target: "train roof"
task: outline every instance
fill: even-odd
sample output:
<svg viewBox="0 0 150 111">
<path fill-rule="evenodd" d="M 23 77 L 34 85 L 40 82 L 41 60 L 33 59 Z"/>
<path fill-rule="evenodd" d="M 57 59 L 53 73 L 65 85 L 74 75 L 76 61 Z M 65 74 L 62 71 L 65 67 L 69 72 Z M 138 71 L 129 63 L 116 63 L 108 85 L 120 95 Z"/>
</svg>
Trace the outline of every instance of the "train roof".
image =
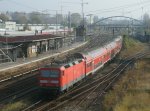
<svg viewBox="0 0 150 111">
<path fill-rule="evenodd" d="M 116 38 L 111 42 L 110 42 L 103 46 L 89 52 L 83 52 L 75 53 L 75 56 L 79 57 L 77 58 L 81 58 L 86 59 L 84 58 L 88 59 L 88 60 L 103 54 L 104 53 L 109 50 L 113 49 L 116 45 L 116 41 L 118 41 L 123 37 L 119 36 Z"/>
<path fill-rule="evenodd" d="M 111 43 L 106 45 L 102 47 L 87 53 L 87 55 L 88 55 L 94 58 L 95 57 L 99 56 L 100 55 L 101 55 L 109 50 L 113 49 L 114 48 L 116 44 L 113 42 Z"/>
<path fill-rule="evenodd" d="M 73 59 L 75 60 L 65 61 L 56 61 L 51 63 L 44 66 L 43 68 L 61 68 L 62 67 L 67 68 L 79 63 L 83 61 L 83 59 Z"/>
</svg>

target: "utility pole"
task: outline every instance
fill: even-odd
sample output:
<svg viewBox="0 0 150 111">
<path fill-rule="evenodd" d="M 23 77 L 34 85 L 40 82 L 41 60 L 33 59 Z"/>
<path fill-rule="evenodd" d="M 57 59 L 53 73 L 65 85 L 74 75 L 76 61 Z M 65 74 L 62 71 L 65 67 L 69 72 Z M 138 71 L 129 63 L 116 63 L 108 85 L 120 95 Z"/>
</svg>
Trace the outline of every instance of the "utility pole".
<svg viewBox="0 0 150 111">
<path fill-rule="evenodd" d="M 63 14 L 63 10 L 62 1 L 61 2 L 61 10 L 62 20 L 64 33 L 63 34 L 65 37 L 65 22 Z"/>
<path fill-rule="evenodd" d="M 94 14 L 89 14 L 86 16 L 90 16 L 90 32 L 91 34 L 91 29 L 92 21 L 91 23 L 92 19 L 92 15 Z"/>
<path fill-rule="evenodd" d="M 83 24 L 83 31 L 85 28 L 84 24 L 85 26 L 84 21 L 84 4 L 89 4 L 86 2 L 87 3 L 83 2 L 83 0 L 82 1 L 81 5 L 82 11 L 82 15 L 83 21 L 82 26 Z M 83 33 L 84 40 L 85 42 L 85 35 Z"/>
<path fill-rule="evenodd" d="M 89 4 L 86 2 L 87 3 L 83 2 L 83 0 L 82 1 L 81 6 L 82 10 L 82 14 L 83 22 L 83 27 L 84 25 L 84 4 Z"/>
<path fill-rule="evenodd" d="M 57 23 L 58 25 L 58 15 L 57 17 L 58 13 L 56 9 L 56 33 L 57 35 L 58 28 Z"/>
<path fill-rule="evenodd" d="M 83 0 L 82 1 L 81 5 L 82 9 L 82 13 L 83 23 L 83 27 L 84 25 L 84 7 Z"/>
<path fill-rule="evenodd" d="M 68 24 L 69 32 L 71 32 L 71 14 L 69 10 L 68 15 Z"/>
<path fill-rule="evenodd" d="M 6 46 L 7 50 L 6 48 L 7 54 L 8 56 L 8 39 L 7 35 L 5 35 L 6 39 Z"/>
</svg>

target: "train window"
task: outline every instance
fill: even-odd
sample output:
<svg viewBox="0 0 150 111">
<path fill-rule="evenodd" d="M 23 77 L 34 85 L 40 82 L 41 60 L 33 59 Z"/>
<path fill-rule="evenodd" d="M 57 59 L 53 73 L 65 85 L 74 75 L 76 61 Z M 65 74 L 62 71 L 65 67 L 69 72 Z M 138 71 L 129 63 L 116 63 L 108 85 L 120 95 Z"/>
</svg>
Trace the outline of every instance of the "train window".
<svg viewBox="0 0 150 111">
<path fill-rule="evenodd" d="M 87 67 L 91 67 L 92 66 L 92 62 L 91 62 L 87 64 Z"/>
<path fill-rule="evenodd" d="M 93 66 L 96 68 L 102 65 L 104 63 L 101 61 L 97 64 Z"/>
<path fill-rule="evenodd" d="M 45 78 L 49 77 L 56 78 L 54 77 L 59 77 L 59 71 L 57 70 L 42 70 L 41 73 L 41 77 L 45 77 Z"/>
<path fill-rule="evenodd" d="M 88 62 L 87 67 L 90 67 L 89 63 Z"/>
</svg>

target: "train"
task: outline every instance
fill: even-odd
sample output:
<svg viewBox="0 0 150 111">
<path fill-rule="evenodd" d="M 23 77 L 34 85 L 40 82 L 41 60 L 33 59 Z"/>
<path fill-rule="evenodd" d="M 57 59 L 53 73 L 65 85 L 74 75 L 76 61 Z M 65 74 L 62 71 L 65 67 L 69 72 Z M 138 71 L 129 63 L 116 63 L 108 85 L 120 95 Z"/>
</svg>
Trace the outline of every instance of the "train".
<svg viewBox="0 0 150 111">
<path fill-rule="evenodd" d="M 71 59 L 66 62 L 52 63 L 48 64 L 43 67 L 42 66 L 39 70 L 38 78 L 38 82 L 40 90 L 45 91 L 49 93 L 54 92 L 58 93 L 66 91 L 71 87 L 75 85 L 78 82 L 82 80 L 88 76 L 89 74 L 93 74 L 102 67 L 109 61 L 113 59 L 120 51 L 122 47 L 122 38 L 123 37 L 119 36 L 112 41 L 101 47 L 91 51 L 87 52 L 78 52 L 73 54 L 73 58 L 75 59 Z"/>
</svg>

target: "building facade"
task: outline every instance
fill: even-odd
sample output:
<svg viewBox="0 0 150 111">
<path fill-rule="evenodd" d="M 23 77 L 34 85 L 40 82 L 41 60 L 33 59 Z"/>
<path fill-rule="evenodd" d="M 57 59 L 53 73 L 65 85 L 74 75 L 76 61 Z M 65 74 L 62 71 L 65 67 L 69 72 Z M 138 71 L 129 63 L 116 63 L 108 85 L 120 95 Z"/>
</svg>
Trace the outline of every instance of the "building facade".
<svg viewBox="0 0 150 111">
<path fill-rule="evenodd" d="M 8 21 L 6 22 L 5 23 L 5 29 L 8 31 L 15 31 L 16 29 L 16 22 Z"/>
</svg>

